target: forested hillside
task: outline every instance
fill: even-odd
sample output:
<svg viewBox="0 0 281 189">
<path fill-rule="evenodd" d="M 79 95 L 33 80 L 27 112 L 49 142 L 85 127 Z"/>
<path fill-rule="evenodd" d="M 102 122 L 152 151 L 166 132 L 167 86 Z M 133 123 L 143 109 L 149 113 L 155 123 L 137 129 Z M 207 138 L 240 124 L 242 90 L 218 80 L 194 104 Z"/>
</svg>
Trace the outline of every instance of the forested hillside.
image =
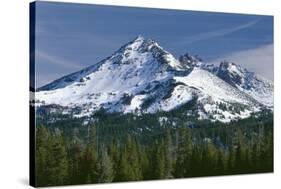
<svg viewBox="0 0 281 189">
<path fill-rule="evenodd" d="M 80 119 L 61 118 L 60 121 L 52 122 L 38 118 L 36 129 L 36 186 L 47 186 L 73 184 L 99 183 L 129 181 L 191 177 L 266 172 L 273 172 L 273 115 L 268 112 L 264 112 L 259 115 L 253 115 L 246 119 L 225 123 L 195 120 L 186 117 L 181 117 L 179 113 L 175 112 L 139 115 L 129 114 L 109 114 L 102 112 L 98 112 L 86 124 Z"/>
</svg>

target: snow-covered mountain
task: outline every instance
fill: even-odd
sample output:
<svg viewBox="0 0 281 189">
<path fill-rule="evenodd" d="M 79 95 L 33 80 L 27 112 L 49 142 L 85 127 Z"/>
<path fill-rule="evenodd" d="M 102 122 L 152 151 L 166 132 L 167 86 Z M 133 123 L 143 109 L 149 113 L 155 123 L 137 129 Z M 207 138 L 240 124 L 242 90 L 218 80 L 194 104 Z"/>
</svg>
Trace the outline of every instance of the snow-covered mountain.
<svg viewBox="0 0 281 189">
<path fill-rule="evenodd" d="M 204 63 L 201 59 L 196 56 L 188 55 L 190 54 L 184 54 L 186 55 L 180 56 L 179 60 L 183 63 L 188 65 L 192 68 L 197 67 L 208 71 L 212 73 L 220 78 L 229 84 L 243 92 L 249 95 L 256 100 L 264 105 L 269 108 L 273 108 L 273 98 L 274 86 L 272 82 L 253 72 L 251 72 L 237 64 L 231 62 L 223 61 L 217 66 L 213 64 Z"/>
<path fill-rule="evenodd" d="M 200 59 L 198 55 L 193 56 L 188 53 L 185 54 L 180 56 L 179 59 L 179 60 L 182 64 L 187 65 L 192 68 L 195 67 L 200 67 L 203 63 L 201 57 Z"/>
<path fill-rule="evenodd" d="M 160 111 L 170 111 L 188 105 L 190 106 L 184 110 L 187 116 L 192 115 L 202 119 L 220 120 L 226 122 L 234 119 L 248 117 L 250 113 L 265 108 L 265 103 L 248 91 L 258 90 L 258 86 L 265 87 L 260 83 L 254 85 L 250 88 L 242 87 L 247 84 L 239 85 L 233 84 L 219 74 L 222 69 L 218 68 L 217 72 L 211 71 L 206 68 L 198 57 L 194 57 L 186 55 L 178 60 L 170 53 L 157 44 L 154 40 L 145 38 L 138 36 L 137 38 L 123 46 L 109 57 L 93 65 L 82 70 L 63 77 L 53 82 L 38 89 L 35 96 L 37 106 L 58 105 L 64 108 L 66 113 L 71 113 L 75 109 L 74 116 L 89 116 L 94 112 L 102 108 L 109 112 L 138 113 L 154 113 Z M 254 83 L 259 81 L 255 78 L 248 80 Z M 267 88 L 259 89 L 267 92 Z"/>
<path fill-rule="evenodd" d="M 149 76 L 153 76 L 157 73 L 144 73 L 154 71 L 161 73 L 161 75 L 165 75 L 164 72 L 167 71 L 183 71 L 184 69 L 188 69 L 188 66 L 184 66 L 180 62 L 151 39 L 145 39 L 141 36 L 138 36 L 137 38 L 123 46 L 109 57 L 93 65 L 82 70 L 63 77 L 57 80 L 38 89 L 38 91 L 47 91 L 62 88 L 72 84 L 76 82 L 80 82 L 84 79 L 85 80 L 90 79 L 86 77 L 95 72 L 100 73 L 106 72 L 110 72 L 110 74 L 114 74 L 118 73 L 124 76 L 122 79 L 129 79 L 127 77 L 133 74 L 128 73 L 135 69 L 137 75 L 146 77 Z M 103 82 L 98 81 L 103 91 L 105 86 Z M 102 78 L 106 81 L 111 83 L 110 78 Z M 116 84 L 120 86 L 120 83 Z M 119 70 L 122 68 L 123 70 Z"/>
<path fill-rule="evenodd" d="M 241 66 L 225 61 L 223 61 L 219 66 L 219 67 L 215 72 L 216 75 L 231 85 L 235 87 L 249 95 L 261 103 L 268 107 L 273 107 L 273 91 L 274 87 L 272 82 L 266 79 L 261 76 L 254 73 L 255 72 L 250 72 L 246 69 L 241 67 Z"/>
</svg>

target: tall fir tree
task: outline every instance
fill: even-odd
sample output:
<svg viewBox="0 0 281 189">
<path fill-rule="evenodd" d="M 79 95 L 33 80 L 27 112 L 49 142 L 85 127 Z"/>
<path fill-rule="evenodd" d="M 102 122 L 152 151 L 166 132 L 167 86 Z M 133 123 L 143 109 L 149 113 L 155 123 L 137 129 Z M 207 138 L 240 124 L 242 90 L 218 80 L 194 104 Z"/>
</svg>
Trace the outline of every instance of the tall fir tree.
<svg viewBox="0 0 281 189">
<path fill-rule="evenodd" d="M 50 144 L 50 149 L 48 149 L 47 165 L 46 170 L 46 175 L 48 175 L 46 179 L 47 181 L 47 185 L 51 186 L 58 185 L 62 185 L 66 183 L 68 176 L 68 164 L 66 147 L 64 143 L 63 136 L 61 135 L 52 135 L 51 139 L 49 140 Z"/>
<path fill-rule="evenodd" d="M 98 173 L 98 177 L 97 182 L 104 183 L 112 182 L 114 178 L 114 174 L 113 165 L 111 158 L 109 157 L 107 149 L 104 148 L 106 147 L 103 147 L 101 152 L 97 167 Z"/>
<path fill-rule="evenodd" d="M 49 133 L 47 129 L 43 126 L 38 126 L 36 132 L 36 159 L 35 157 L 36 163 L 36 167 L 35 165 L 36 171 L 36 185 L 41 186 L 43 186 L 47 184 L 46 181 L 47 173 L 45 170 L 45 169 L 48 165 L 46 164 L 48 163 L 47 160 L 50 147 L 49 146 Z"/>
</svg>

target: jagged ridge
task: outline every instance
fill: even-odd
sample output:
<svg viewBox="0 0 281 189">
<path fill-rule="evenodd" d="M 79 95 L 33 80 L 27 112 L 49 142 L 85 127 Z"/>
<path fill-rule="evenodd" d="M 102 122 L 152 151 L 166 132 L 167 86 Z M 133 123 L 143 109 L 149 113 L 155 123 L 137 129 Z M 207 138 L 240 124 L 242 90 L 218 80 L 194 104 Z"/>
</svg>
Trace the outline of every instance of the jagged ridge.
<svg viewBox="0 0 281 189">
<path fill-rule="evenodd" d="M 252 112 L 260 110 L 263 106 L 259 101 L 247 93 L 246 89 L 237 85 L 232 85 L 233 77 L 228 80 L 221 76 L 220 72 L 224 67 L 212 69 L 202 63 L 202 60 L 187 54 L 178 60 L 171 54 L 160 46 L 152 39 L 146 39 L 139 35 L 137 38 L 123 46 L 109 57 L 92 66 L 86 68 L 82 70 L 63 77 L 49 84 L 38 89 L 36 93 L 37 106 L 42 106 L 56 104 L 65 107 L 66 114 L 79 107 L 80 111 L 75 116 L 88 116 L 101 108 L 103 108 L 110 112 L 118 112 L 153 113 L 159 111 L 169 111 L 179 107 L 195 99 L 197 100 L 191 114 L 196 115 L 200 118 L 227 121 L 234 119 L 247 117 Z M 232 107 L 238 107 L 241 109 L 238 110 Z"/>
</svg>

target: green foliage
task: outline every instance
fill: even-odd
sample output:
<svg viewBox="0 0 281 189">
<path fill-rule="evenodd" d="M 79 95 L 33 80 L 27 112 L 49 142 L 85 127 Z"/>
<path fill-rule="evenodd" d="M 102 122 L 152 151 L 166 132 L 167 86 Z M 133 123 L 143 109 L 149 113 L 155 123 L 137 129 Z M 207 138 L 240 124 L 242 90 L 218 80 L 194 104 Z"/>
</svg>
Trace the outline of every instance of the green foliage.
<svg viewBox="0 0 281 189">
<path fill-rule="evenodd" d="M 64 143 L 63 136 L 59 134 L 55 134 L 51 135 L 46 128 L 42 127 L 37 128 L 36 142 L 37 140 L 36 147 L 36 165 L 38 166 L 36 170 L 36 182 L 38 186 L 43 186 L 62 185 L 66 183 L 68 176 L 68 163 L 66 147 Z"/>
<path fill-rule="evenodd" d="M 81 126 L 81 119 L 71 119 L 50 124 L 37 126 L 36 135 L 36 180 L 37 186 L 48 186 L 69 184 L 100 183 L 144 180 L 178 178 L 189 177 L 267 172 L 273 172 L 273 115 L 267 112 L 258 115 L 254 115 L 247 119 L 237 121 L 224 124 L 217 122 L 199 121 L 192 118 L 186 118 L 182 110 L 167 113 L 162 112 L 137 116 L 133 114 L 122 115 L 118 114 L 107 114 L 101 111 L 95 115 L 95 122 L 85 126 Z M 165 121 L 160 124 L 159 117 L 166 117 Z"/>
<path fill-rule="evenodd" d="M 100 155 L 101 158 L 99 158 L 98 166 L 97 171 L 98 169 L 98 178 L 97 182 L 103 183 L 112 182 L 114 178 L 114 174 L 113 165 L 111 158 L 110 158 L 106 149 L 103 149 Z"/>
</svg>

